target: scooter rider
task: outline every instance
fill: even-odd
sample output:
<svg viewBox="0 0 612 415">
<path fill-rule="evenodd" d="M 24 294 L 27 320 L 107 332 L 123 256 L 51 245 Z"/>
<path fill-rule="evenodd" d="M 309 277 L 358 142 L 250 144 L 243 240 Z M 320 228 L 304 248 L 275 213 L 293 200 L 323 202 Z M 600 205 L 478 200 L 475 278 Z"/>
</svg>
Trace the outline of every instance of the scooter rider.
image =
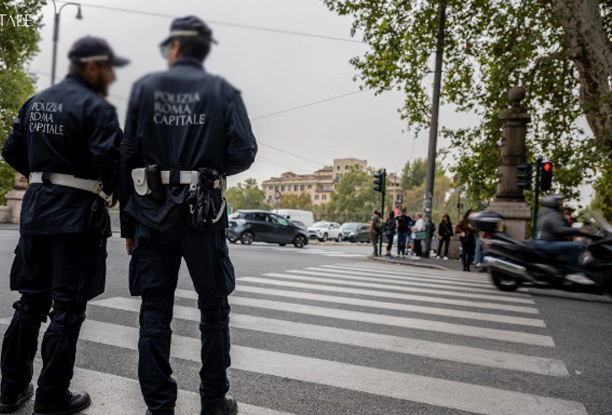
<svg viewBox="0 0 612 415">
<path fill-rule="evenodd" d="M 134 84 L 130 100 L 121 150 L 120 197 L 122 213 L 122 237 L 126 238 L 126 249 L 132 256 L 130 267 L 130 292 L 141 299 L 138 375 L 148 415 L 173 415 L 177 398 L 177 386 L 170 363 L 171 324 L 181 258 L 185 259 L 198 299 L 200 314 L 201 349 L 200 394 L 203 415 L 233 415 L 237 413 L 237 401 L 226 397 L 229 387 L 227 369 L 230 365 L 229 306 L 228 297 L 235 288 L 235 277 L 225 237 L 228 220 L 224 197 L 225 177 L 246 171 L 254 161 L 258 146 L 240 93 L 222 78 L 205 72 L 203 63 L 214 41 L 211 29 L 198 17 L 190 16 L 172 21 L 169 36 L 160 46 L 170 69 L 146 76 Z"/>
<path fill-rule="evenodd" d="M 75 42 L 69 53 L 70 72 L 63 81 L 35 95 L 22 106 L 2 150 L 3 159 L 29 179 L 30 185 L 24 196 L 20 220 L 20 236 L 11 273 L 11 289 L 20 292 L 22 298 L 14 304 L 15 314 L 5 334 L 2 348 L 0 413 L 14 412 L 32 396 L 33 361 L 36 355 L 40 327 L 50 314 L 50 323 L 43 337 L 41 351 L 42 363 L 33 414 L 69 414 L 82 411 L 92 402 L 87 392 L 71 393 L 69 388 L 72 377 L 79 331 L 84 320 L 87 301 L 102 293 L 105 285 L 106 240 L 110 233 L 110 220 L 107 208 L 117 184 L 116 171 L 122 134 L 115 110 L 105 99 L 108 87 L 115 79 L 113 68 L 126 65 L 129 61 L 115 56 L 107 42 L 100 38 L 84 37 Z"/>
<path fill-rule="evenodd" d="M 580 229 L 569 227 L 563 220 L 562 213 L 565 196 L 560 194 L 544 196 L 541 200 L 542 209 L 538 221 L 538 236 L 536 242 L 539 249 L 560 258 L 569 263 L 572 273 L 566 276 L 566 280 L 586 285 L 595 284 L 582 271 L 578 263 L 582 250 L 582 246 L 579 242 L 569 241 L 566 238 L 576 236 L 589 236 L 589 233 Z"/>
</svg>

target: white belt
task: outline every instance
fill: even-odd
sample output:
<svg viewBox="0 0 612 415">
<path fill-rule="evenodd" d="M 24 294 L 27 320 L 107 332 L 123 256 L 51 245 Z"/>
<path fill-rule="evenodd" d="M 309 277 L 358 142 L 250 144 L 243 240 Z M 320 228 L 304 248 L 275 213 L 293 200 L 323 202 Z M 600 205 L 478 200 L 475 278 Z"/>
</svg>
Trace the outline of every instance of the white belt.
<svg viewBox="0 0 612 415">
<path fill-rule="evenodd" d="M 107 195 L 103 190 L 103 183 L 98 180 L 93 180 L 78 178 L 72 175 L 59 173 L 49 173 L 49 181 L 51 184 L 64 186 L 83 190 L 98 195 L 108 202 L 112 202 L 112 195 Z M 44 173 L 40 172 L 30 172 L 29 182 L 32 184 L 40 184 L 44 183 L 43 178 Z"/>
<path fill-rule="evenodd" d="M 196 185 L 198 178 L 198 171 L 180 171 L 180 180 L 179 184 L 185 184 Z M 166 185 L 170 184 L 170 171 L 161 171 L 161 178 L 162 184 Z"/>
</svg>

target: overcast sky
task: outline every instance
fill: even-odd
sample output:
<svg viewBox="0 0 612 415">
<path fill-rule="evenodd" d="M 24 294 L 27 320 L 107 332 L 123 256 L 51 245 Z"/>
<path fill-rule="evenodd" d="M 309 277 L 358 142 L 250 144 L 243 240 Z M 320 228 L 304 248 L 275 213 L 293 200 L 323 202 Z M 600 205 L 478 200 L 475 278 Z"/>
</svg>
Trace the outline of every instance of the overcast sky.
<svg viewBox="0 0 612 415">
<path fill-rule="evenodd" d="M 166 62 L 162 59 L 157 46 L 167 35 L 172 18 L 131 13 L 87 7 L 86 3 L 175 16 L 196 15 L 209 23 L 219 44 L 214 49 L 204 65 L 209 72 L 220 74 L 242 91 L 249 114 L 252 119 L 360 90 L 352 78 L 356 73 L 349 60 L 367 50 L 362 43 L 315 38 L 233 27 L 222 23 L 231 23 L 350 39 L 351 18 L 342 18 L 331 12 L 318 0 L 163 0 L 83 0 L 83 20 L 75 19 L 77 7 L 67 6 L 62 10 L 58 51 L 57 78 L 65 76 L 68 66 L 67 53 L 74 40 L 85 35 L 101 36 L 107 39 L 117 54 L 131 58 L 132 64 L 116 71 L 118 79 L 111 87 L 109 101 L 116 106 L 121 122 L 125 118 L 126 106 L 132 83 L 148 72 L 165 69 Z M 332 162 L 334 158 L 353 157 L 366 159 L 370 165 L 397 172 L 409 158 L 425 157 L 427 152 L 427 131 L 413 144 L 413 133 L 401 133 L 406 127 L 396 112 L 404 100 L 401 94 L 392 91 L 376 98 L 370 90 L 353 95 L 291 112 L 253 121 L 254 132 L 261 145 L 257 162 L 248 172 L 232 178 L 230 185 L 253 176 L 260 182 L 288 170 L 303 173 L 311 172 Z M 40 52 L 31 65 L 32 70 L 49 74 L 52 60 L 53 5 L 43 6 L 44 22 Z M 441 125 L 457 127 L 476 121 L 442 108 Z M 50 77 L 39 73 L 39 89 L 50 85 Z M 266 144 L 303 157 L 298 158 L 265 146 Z"/>
</svg>

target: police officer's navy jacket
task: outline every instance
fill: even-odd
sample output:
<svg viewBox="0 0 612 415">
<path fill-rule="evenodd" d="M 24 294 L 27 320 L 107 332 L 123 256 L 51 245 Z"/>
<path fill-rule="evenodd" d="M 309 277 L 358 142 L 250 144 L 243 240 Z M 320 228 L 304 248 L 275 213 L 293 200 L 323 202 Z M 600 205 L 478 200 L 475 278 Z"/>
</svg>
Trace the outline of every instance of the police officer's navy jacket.
<svg viewBox="0 0 612 415">
<path fill-rule="evenodd" d="M 149 75 L 136 82 L 132 91 L 121 149 L 121 175 L 122 237 L 129 238 L 134 237 L 135 221 L 162 232 L 188 232 L 187 218 L 189 185 L 177 185 L 178 171 L 192 171 L 202 168 L 211 168 L 227 176 L 246 171 L 254 161 L 257 151 L 257 145 L 240 93 L 221 77 L 208 74 L 198 60 L 191 58 L 180 58 L 169 70 Z M 131 176 L 131 169 L 156 164 L 160 170 L 171 171 L 170 185 L 164 187 L 165 199 L 157 202 L 150 196 L 140 196 L 136 194 Z M 222 219 L 212 226 L 211 231 L 227 228 L 227 215 L 225 212 Z"/>
<path fill-rule="evenodd" d="M 3 159 L 27 178 L 31 172 L 70 174 L 84 179 L 103 180 L 105 193 L 112 194 L 116 185 L 116 168 L 122 134 L 114 108 L 92 88 L 79 74 L 71 73 L 61 82 L 32 97 L 22 106 L 14 123 L 12 133 L 7 137 L 2 152 Z M 87 191 L 58 185 L 44 184 L 31 184 L 27 190 L 23 200 L 20 224 L 21 234 L 57 234 L 83 232 L 89 219 L 92 204 L 99 196 Z"/>
</svg>

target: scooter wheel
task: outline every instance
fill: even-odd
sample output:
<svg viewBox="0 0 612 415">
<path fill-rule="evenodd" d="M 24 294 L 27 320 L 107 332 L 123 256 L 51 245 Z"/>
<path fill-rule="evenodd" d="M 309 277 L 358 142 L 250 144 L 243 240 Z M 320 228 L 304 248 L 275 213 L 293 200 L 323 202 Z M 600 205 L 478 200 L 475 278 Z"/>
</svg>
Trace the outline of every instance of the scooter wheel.
<svg viewBox="0 0 612 415">
<path fill-rule="evenodd" d="M 517 290 L 521 286 L 521 282 L 514 278 L 499 272 L 492 272 L 492 279 L 495 286 L 500 290 L 506 292 L 513 292 Z"/>
</svg>

